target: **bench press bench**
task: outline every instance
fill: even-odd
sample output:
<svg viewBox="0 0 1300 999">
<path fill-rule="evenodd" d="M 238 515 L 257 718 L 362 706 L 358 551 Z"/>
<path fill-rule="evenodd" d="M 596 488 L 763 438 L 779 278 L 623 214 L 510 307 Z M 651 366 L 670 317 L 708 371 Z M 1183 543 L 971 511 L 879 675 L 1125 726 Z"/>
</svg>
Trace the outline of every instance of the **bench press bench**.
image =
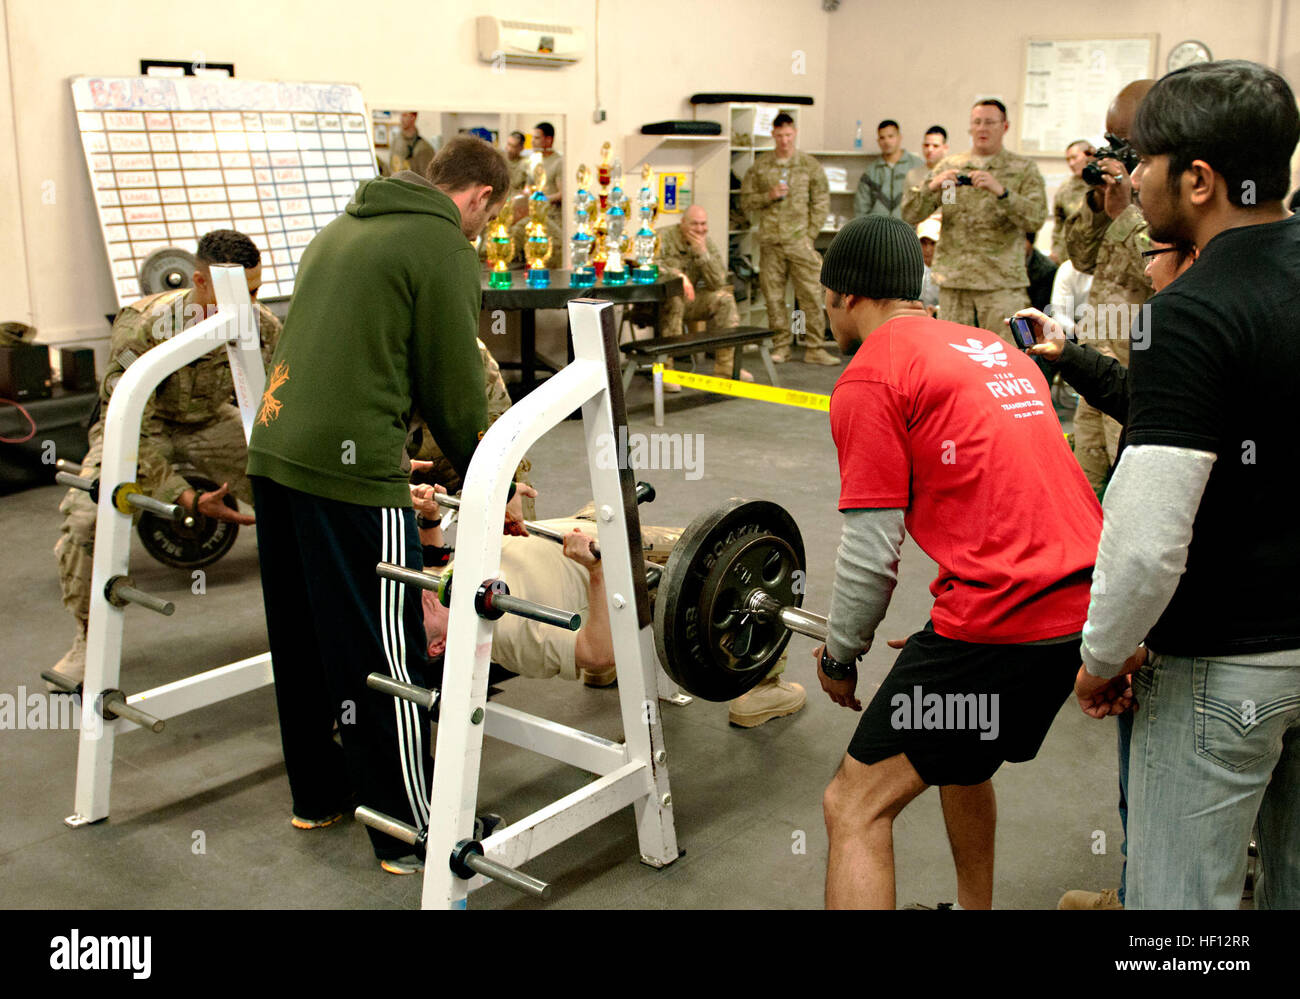
<svg viewBox="0 0 1300 999">
<path fill-rule="evenodd" d="M 779 387 L 779 382 L 771 355 L 773 331 L 762 327 L 740 326 L 721 331 L 678 337 L 658 337 L 621 344 L 619 348 L 624 355 L 622 378 L 624 392 L 628 388 L 634 375 L 644 365 L 653 364 L 668 358 L 690 356 L 712 350 L 726 348 L 735 348 L 731 379 L 739 379 L 744 345 L 756 344 L 771 384 Z"/>
</svg>

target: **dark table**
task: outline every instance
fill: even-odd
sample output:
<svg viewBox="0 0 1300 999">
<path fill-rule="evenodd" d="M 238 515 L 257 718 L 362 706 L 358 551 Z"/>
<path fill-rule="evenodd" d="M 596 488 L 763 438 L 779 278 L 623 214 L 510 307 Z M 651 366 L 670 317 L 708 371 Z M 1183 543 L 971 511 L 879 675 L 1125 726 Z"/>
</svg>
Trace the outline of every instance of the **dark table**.
<svg viewBox="0 0 1300 999">
<path fill-rule="evenodd" d="M 22 443 L 0 443 L 0 495 L 53 482 L 55 470 L 52 459 L 61 457 L 79 463 L 88 450 L 86 421 L 98 398 L 98 391 L 72 392 L 56 386 L 50 399 L 27 400 L 22 404 L 36 424 L 36 435 Z M 32 427 L 14 406 L 0 406 L 0 438 L 15 440 L 27 436 Z"/>
<path fill-rule="evenodd" d="M 570 300 L 578 298 L 592 298 L 619 303 L 652 302 L 657 305 L 672 295 L 684 293 L 681 277 L 660 277 L 654 284 L 636 284 L 631 281 L 629 267 L 629 281 L 623 285 L 607 285 L 600 283 L 588 288 L 569 287 L 570 270 L 550 269 L 550 285 L 545 288 L 532 288 L 527 285 L 525 270 L 512 271 L 514 286 L 508 289 L 489 288 L 487 274 L 482 277 L 482 309 L 487 310 L 519 311 L 521 315 L 521 357 L 519 363 L 503 362 L 500 367 L 512 369 L 517 367 L 521 372 L 520 391 L 525 394 L 535 387 L 538 380 L 536 374 L 539 364 L 552 373 L 560 368 L 543 357 L 539 358 L 536 349 L 536 309 L 564 309 Z M 572 360 L 572 343 L 568 340 L 568 359 Z"/>
</svg>

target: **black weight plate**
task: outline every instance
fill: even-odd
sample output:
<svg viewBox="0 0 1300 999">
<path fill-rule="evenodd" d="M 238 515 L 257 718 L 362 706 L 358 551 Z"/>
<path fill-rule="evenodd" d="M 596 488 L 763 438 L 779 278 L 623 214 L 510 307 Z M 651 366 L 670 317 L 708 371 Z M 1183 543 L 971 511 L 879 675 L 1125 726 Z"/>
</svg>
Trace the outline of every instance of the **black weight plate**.
<svg viewBox="0 0 1300 999">
<path fill-rule="evenodd" d="M 200 516 L 193 528 L 186 528 L 182 525 L 146 512 L 141 515 L 137 524 L 137 533 L 149 554 L 163 564 L 180 569 L 192 570 L 210 565 L 222 558 L 235 543 L 239 525 Z M 218 488 L 218 484 L 188 473 L 186 478 L 194 488 L 209 492 Z M 224 498 L 225 504 L 232 509 L 239 509 L 236 500 L 228 494 Z"/>
<path fill-rule="evenodd" d="M 781 655 L 791 634 L 776 621 L 761 622 L 739 606 L 751 589 L 762 588 L 783 605 L 798 606 L 802 600 L 805 553 L 799 528 L 788 512 L 775 503 L 734 498 L 694 519 L 674 546 L 660 581 L 654 624 L 657 652 L 666 672 L 685 691 L 706 700 L 725 701 L 740 696 L 762 680 Z"/>
</svg>

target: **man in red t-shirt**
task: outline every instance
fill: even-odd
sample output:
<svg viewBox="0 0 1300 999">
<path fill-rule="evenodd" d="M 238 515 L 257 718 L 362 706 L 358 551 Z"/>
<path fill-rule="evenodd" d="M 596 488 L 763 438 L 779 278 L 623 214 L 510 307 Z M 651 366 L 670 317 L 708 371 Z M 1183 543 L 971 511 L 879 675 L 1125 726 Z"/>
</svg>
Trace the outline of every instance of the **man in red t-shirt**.
<svg viewBox="0 0 1300 999">
<path fill-rule="evenodd" d="M 1034 362 L 990 332 L 929 318 L 919 297 L 924 267 L 920 244 L 908 225 L 886 216 L 867 216 L 847 224 L 828 249 L 822 271 L 832 329 L 842 350 L 862 341 L 831 396 L 830 423 L 839 454 L 843 527 L 825 646 L 815 651 L 822 688 L 838 703 L 858 711 L 856 661 L 870 646 L 895 584 L 904 529 L 939 566 L 930 623 L 910 637 L 865 712 L 824 801 L 830 846 L 826 894 L 827 907 L 894 907 L 892 821 L 927 786 L 938 784 L 955 864 L 960 908 L 991 908 L 995 803 L 990 777 L 1004 761 L 1021 762 L 1034 758 L 1056 713 L 1073 688 L 1101 524 L 1101 507 L 1063 439 L 1046 383 Z"/>
</svg>

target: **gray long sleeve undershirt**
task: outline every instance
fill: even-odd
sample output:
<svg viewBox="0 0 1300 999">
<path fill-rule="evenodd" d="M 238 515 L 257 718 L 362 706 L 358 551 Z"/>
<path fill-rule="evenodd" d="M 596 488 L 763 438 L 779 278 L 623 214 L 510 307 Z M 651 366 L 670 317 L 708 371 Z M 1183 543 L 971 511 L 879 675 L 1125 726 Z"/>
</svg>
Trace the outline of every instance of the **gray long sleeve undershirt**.
<svg viewBox="0 0 1300 999">
<path fill-rule="evenodd" d="M 1100 678 L 1113 678 L 1146 637 L 1172 599 L 1186 565 L 1193 525 L 1216 455 L 1205 451 L 1159 445 L 1127 446 L 1106 490 L 1103 527 L 1094 573 L 1088 617 L 1083 630 L 1082 657 L 1089 673 Z"/>
<path fill-rule="evenodd" d="M 829 613 L 827 648 L 831 656 L 841 662 L 850 663 L 870 648 L 877 628 L 884 617 L 896 584 L 902 542 L 905 535 L 904 511 L 901 507 L 845 510 Z"/>
</svg>

